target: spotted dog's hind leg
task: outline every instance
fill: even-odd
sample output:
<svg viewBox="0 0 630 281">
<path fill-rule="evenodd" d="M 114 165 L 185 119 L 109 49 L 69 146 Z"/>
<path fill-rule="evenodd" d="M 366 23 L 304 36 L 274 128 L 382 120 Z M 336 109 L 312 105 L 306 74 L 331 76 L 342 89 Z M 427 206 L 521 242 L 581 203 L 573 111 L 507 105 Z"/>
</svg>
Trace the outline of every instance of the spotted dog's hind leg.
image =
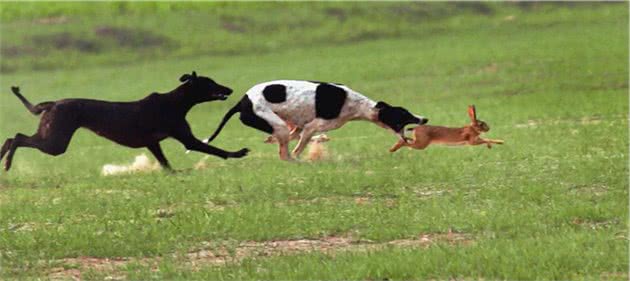
<svg viewBox="0 0 630 281">
<path fill-rule="evenodd" d="M 288 146 L 290 134 L 289 129 L 286 122 L 270 110 L 267 110 L 255 112 L 252 110 L 241 111 L 240 118 L 243 124 L 260 130 L 270 134 L 279 144 L 279 154 L 281 159 L 289 161 L 292 160 L 288 152 Z M 270 137 L 268 141 L 272 141 Z"/>
<path fill-rule="evenodd" d="M 302 131 L 302 128 L 297 127 L 293 127 L 293 129 L 289 128 L 290 130 L 289 139 L 290 141 L 294 140 L 299 139 Z"/>
<path fill-rule="evenodd" d="M 302 128 L 296 126 L 286 121 L 285 121 L 289 130 L 290 130 L 289 137 L 289 141 L 299 139 Z M 264 143 L 270 144 L 277 143 L 277 140 L 271 135 L 265 139 Z"/>
</svg>

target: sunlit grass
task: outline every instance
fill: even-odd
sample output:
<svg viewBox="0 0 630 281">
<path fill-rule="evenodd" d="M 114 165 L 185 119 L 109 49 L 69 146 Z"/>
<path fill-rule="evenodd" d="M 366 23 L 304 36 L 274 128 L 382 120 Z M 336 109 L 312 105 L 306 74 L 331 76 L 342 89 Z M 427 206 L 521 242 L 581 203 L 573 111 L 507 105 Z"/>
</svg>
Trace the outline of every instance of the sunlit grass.
<svg viewBox="0 0 630 281">
<path fill-rule="evenodd" d="M 591 13 L 587 10 L 554 10 L 543 16 L 535 13 L 519 15 L 515 20 L 534 24 L 538 27 L 515 26 L 499 17 L 487 19 L 471 33 L 463 23 L 450 31 L 425 37 L 406 36 L 339 45 L 306 46 L 263 54 L 158 59 L 121 66 L 114 65 L 5 74 L 0 82 L 0 136 L 4 139 L 18 132 L 32 134 L 38 123 L 8 91 L 10 85 L 21 85 L 23 94 L 35 103 L 72 96 L 124 101 L 138 99 L 154 91 L 165 92 L 177 86 L 180 74 L 194 70 L 236 90 L 230 100 L 197 106 L 187 117 L 199 139 L 210 135 L 227 109 L 252 85 L 265 80 L 285 78 L 342 82 L 370 97 L 402 106 L 430 118 L 432 124 L 459 126 L 467 124 L 466 105 L 476 104 L 480 118 L 491 125 L 488 137 L 506 139 L 506 144 L 489 150 L 484 147 L 431 147 L 423 151 L 402 150 L 392 155 L 386 149 L 396 141 L 396 137 L 372 124 L 357 121 L 330 133 L 331 141 L 325 144 L 331 155 L 327 160 L 313 163 L 285 163 L 278 160 L 277 147 L 263 143 L 265 135 L 232 120 L 213 144 L 231 150 L 248 146 L 253 152 L 246 158 L 235 160 L 207 159 L 207 170 L 191 169 L 204 156 L 197 153 L 185 154 L 183 146 L 172 139 L 162 143 L 167 157 L 179 173 L 171 174 L 158 172 L 114 177 L 100 176 L 102 164 L 132 162 L 135 155 L 149 151 L 121 147 L 81 129 L 75 136 L 67 153 L 55 158 L 30 149 L 17 150 L 12 171 L 0 174 L 0 278 L 47 278 L 52 268 L 61 266 L 65 257 L 132 257 L 154 261 L 156 266 L 138 261 L 112 271 L 84 271 L 84 277 L 97 279 L 121 275 L 131 279 L 448 279 L 627 279 L 628 162 L 628 39 L 627 12 L 606 7 Z M 422 234 L 452 232 L 470 235 L 471 244 L 436 243 L 427 248 L 394 247 L 370 252 L 302 253 L 295 256 L 253 257 L 221 267 L 202 265 L 193 272 L 183 255 L 205 242 L 294 239 L 341 236 L 378 242 L 419 238 Z"/>
</svg>

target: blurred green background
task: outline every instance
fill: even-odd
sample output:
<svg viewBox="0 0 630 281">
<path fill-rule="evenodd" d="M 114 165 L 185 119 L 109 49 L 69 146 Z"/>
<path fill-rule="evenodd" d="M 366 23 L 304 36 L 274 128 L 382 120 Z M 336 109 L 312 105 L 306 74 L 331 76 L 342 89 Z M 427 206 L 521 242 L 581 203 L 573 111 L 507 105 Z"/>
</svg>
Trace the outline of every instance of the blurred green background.
<svg viewBox="0 0 630 281">
<path fill-rule="evenodd" d="M 256 54 L 325 46 L 335 46 L 387 38 L 405 38 L 420 39 L 437 35 L 475 33 L 482 27 L 517 33 L 522 29 L 543 29 L 572 18 L 580 22 L 598 21 L 624 13 L 624 3 L 586 3 L 564 2 L 557 3 L 523 2 L 502 3 L 490 2 L 304 2 L 264 2 L 242 3 L 218 2 L 213 3 L 125 2 L 68 3 L 58 2 L 3 2 L 0 8 L 2 42 L 0 52 L 2 58 L 0 73 L 32 70 L 75 69 L 90 66 L 94 67 L 112 64 L 132 64 L 136 62 L 170 58 L 190 58 L 198 56 L 212 56 Z M 579 17 L 572 16 L 577 12 L 581 13 Z M 600 6 L 611 6 L 604 9 Z"/>
</svg>

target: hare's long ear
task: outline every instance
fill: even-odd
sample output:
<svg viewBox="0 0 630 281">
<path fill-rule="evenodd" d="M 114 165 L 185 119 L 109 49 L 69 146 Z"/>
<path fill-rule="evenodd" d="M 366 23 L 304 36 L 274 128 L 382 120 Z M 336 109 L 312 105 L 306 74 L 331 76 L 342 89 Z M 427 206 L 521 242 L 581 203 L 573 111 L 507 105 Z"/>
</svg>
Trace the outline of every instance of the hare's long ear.
<svg viewBox="0 0 630 281">
<path fill-rule="evenodd" d="M 476 114 L 476 110 L 474 105 L 469 105 L 468 109 L 468 113 L 471 120 L 471 122 L 476 124 L 477 122 Z"/>
</svg>

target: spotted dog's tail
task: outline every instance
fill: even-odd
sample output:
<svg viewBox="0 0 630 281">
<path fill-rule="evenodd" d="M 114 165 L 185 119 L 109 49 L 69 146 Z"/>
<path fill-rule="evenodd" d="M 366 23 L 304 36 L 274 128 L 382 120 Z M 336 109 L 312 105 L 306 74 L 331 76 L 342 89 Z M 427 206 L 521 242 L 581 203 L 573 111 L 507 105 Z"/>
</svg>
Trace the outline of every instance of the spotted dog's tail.
<svg viewBox="0 0 630 281">
<path fill-rule="evenodd" d="M 21 95 L 19 87 L 14 86 L 10 88 L 12 91 L 17 97 L 32 114 L 37 115 L 41 114 L 42 112 L 50 109 L 56 103 L 52 102 L 45 102 L 38 104 L 34 106 L 23 96 Z"/>
<path fill-rule="evenodd" d="M 221 131 L 225 125 L 233 115 L 239 112 L 241 112 L 241 106 L 242 100 L 241 100 L 225 114 L 219 126 L 215 131 L 208 139 L 204 140 L 204 142 L 208 143 L 214 140 L 218 135 Z M 246 95 L 245 98 L 247 97 Z"/>
<path fill-rule="evenodd" d="M 215 137 L 216 138 L 225 125 L 233 115 L 239 112 L 241 112 L 241 104 L 242 100 L 241 100 L 233 107 L 226 113 L 218 128 L 215 131 L 212 136 L 202 141 L 205 143 L 208 143 L 212 141 Z M 190 150 L 186 150 L 186 153 L 190 153 Z"/>
</svg>

